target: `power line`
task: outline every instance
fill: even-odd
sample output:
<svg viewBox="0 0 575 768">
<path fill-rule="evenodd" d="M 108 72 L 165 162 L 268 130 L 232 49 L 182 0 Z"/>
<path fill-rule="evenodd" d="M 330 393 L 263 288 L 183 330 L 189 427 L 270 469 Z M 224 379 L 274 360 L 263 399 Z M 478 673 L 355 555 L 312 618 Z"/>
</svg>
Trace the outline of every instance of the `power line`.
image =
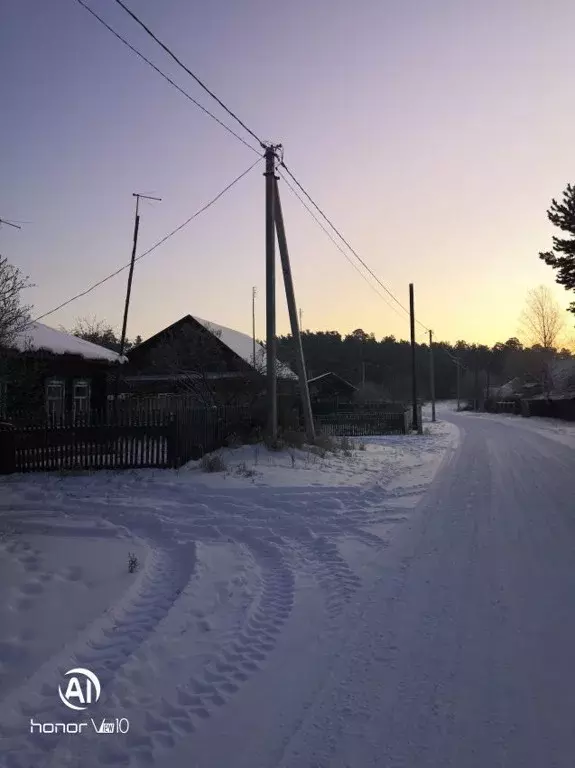
<svg viewBox="0 0 575 768">
<path fill-rule="evenodd" d="M 98 14 L 82 0 L 76 0 L 82 7 L 96 19 L 119 40 L 184 96 L 238 140 L 252 151 L 259 154 L 259 150 L 256 149 L 232 129 L 188 93 L 128 41 L 111 26 Z"/>
<path fill-rule="evenodd" d="M 186 72 L 237 122 L 257 141 L 262 148 L 266 148 L 264 142 L 232 111 L 174 54 L 167 45 L 162 42 L 151 30 L 147 25 L 120 0 L 115 0 L 131 18 L 143 28 L 150 37 L 157 42 L 168 55 Z"/>
<path fill-rule="evenodd" d="M 280 171 L 281 177 L 291 191 L 304 207 L 323 231 L 351 265 L 366 282 L 387 305 L 394 312 L 403 319 L 403 317 L 399 312 L 385 297 L 359 268 L 335 239 L 333 236 L 317 217 L 299 194 Z"/>
<path fill-rule="evenodd" d="M 260 162 L 262 158 L 258 158 L 253 164 L 238 176 L 212 199 L 181 224 L 158 241 L 145 252 L 136 257 L 135 261 L 142 259 L 158 248 L 174 235 L 185 227 L 193 220 L 213 205 L 229 190 L 245 176 Z M 130 266 L 129 262 L 93 285 L 64 302 L 53 309 L 35 318 L 34 323 L 52 314 L 80 298 L 86 295 L 119 274 Z"/>
<path fill-rule="evenodd" d="M 192 78 L 245 130 L 265 149 L 266 145 L 257 135 L 182 62 L 165 43 L 161 41 L 143 21 L 120 0 L 114 1 Z M 360 256 L 331 221 L 286 165 L 282 156 L 280 164 L 305 196 L 364 268 L 398 306 L 409 316 L 409 311 Z M 258 151 L 193 98 L 110 26 L 82 0 L 76 0 L 123 43 L 163 77 L 174 87 L 250 149 L 254 152 Z M 304 206 L 348 260 L 353 263 L 315 216 L 301 198 L 297 195 Z M 416 323 L 427 333 L 430 329 L 423 323 L 416 318 Z M 295 195 L 295 191 L 283 176 L 285 182 Z M 366 279 L 361 271 L 357 270 L 364 279 Z M 377 290 L 379 297 L 384 298 Z"/>
<path fill-rule="evenodd" d="M 120 0 L 114 1 L 189 75 L 236 121 L 254 138 L 256 139 L 262 148 L 266 146 L 259 137 L 208 88 L 172 51 L 166 44 L 161 41 L 143 21 Z M 304 188 L 287 166 L 282 158 L 280 164 L 340 239 L 362 265 L 395 303 L 409 316 L 409 311 L 380 279 L 364 260 L 359 255 Z M 164 77 L 169 82 L 224 127 L 245 144 L 253 151 L 257 151 L 211 113 L 193 99 L 104 21 L 81 0 L 76 0 L 102 23 L 119 39 Z M 417 324 L 428 332 L 429 328 L 416 319 Z M 307 211 L 311 213 L 310 209 L 306 206 Z M 348 257 L 340 247 L 341 252 Z M 365 280 L 364 274 L 360 273 Z M 287 182 L 286 178 L 282 177 Z"/>
<path fill-rule="evenodd" d="M 301 191 L 325 220 L 341 240 L 376 281 L 392 299 L 405 313 L 409 315 L 409 311 L 378 277 L 369 266 L 359 255 L 346 239 L 331 221 L 286 165 L 283 160 L 280 164 Z"/>
</svg>

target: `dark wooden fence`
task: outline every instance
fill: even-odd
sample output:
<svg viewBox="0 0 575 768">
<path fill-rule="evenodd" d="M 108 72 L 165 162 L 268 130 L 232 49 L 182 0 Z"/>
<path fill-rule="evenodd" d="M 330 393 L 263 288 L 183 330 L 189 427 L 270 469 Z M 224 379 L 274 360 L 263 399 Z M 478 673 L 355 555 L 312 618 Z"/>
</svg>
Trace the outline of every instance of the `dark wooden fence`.
<svg viewBox="0 0 575 768">
<path fill-rule="evenodd" d="M 375 412 L 385 411 L 394 414 L 402 411 L 408 406 L 402 402 L 370 401 L 351 401 L 347 399 L 329 398 L 319 398 L 317 399 L 312 399 L 312 409 L 314 416 L 322 416 L 329 415 L 340 412 L 344 413 Z"/>
<path fill-rule="evenodd" d="M 341 412 L 316 416 L 316 422 L 319 432 L 329 436 L 373 436 L 389 434 L 407 434 L 411 429 L 411 412 L 407 410 L 402 412 L 392 413 L 383 411 L 371 412 L 364 411 L 347 413 Z"/>
<path fill-rule="evenodd" d="M 486 410 L 497 413 L 506 413 L 528 417 L 532 416 L 552 418 L 568 421 L 575 421 L 575 395 L 571 398 L 555 398 L 551 399 L 539 398 L 529 398 L 492 402 L 486 403 Z"/>
<path fill-rule="evenodd" d="M 225 445 L 244 442 L 260 430 L 262 425 L 254 417 L 249 407 L 224 406 L 210 409 L 190 409 L 182 410 L 176 414 L 174 421 L 174 466 L 180 466 L 188 461 L 200 458 L 206 453 L 214 450 Z"/>
<path fill-rule="evenodd" d="M 552 399 L 527 399 L 523 401 L 523 416 L 533 416 L 553 418 L 569 421 L 575 421 L 575 394 L 572 398 Z"/>
<path fill-rule="evenodd" d="M 152 412 L 89 413 L 73 417 L 46 420 L 42 423 L 25 424 L 21 418 L 10 424 L 0 424 L 0 474 L 31 471 L 119 469 L 154 467 L 162 468 L 177 467 L 231 441 L 245 439 L 256 428 L 249 409 L 236 407 L 209 408 L 183 408 L 173 412 L 167 410 Z"/>
</svg>

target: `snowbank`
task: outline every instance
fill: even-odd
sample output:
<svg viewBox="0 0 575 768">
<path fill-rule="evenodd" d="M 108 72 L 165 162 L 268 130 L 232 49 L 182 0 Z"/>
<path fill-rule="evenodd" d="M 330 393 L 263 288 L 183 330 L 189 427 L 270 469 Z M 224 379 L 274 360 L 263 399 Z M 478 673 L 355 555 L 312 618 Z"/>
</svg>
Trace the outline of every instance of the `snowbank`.
<svg viewBox="0 0 575 768">
<path fill-rule="evenodd" d="M 274 452 L 261 445 L 248 445 L 233 449 L 227 448 L 218 451 L 226 468 L 223 472 L 208 473 L 203 470 L 201 461 L 191 461 L 180 470 L 182 478 L 213 488 L 224 487 L 268 486 L 275 487 L 298 486 L 365 486 L 375 483 L 381 486 L 385 485 L 400 471 L 410 472 L 413 477 L 414 469 L 424 467 L 431 472 L 430 480 L 437 469 L 436 462 L 445 450 L 456 443 L 458 436 L 458 428 L 447 422 L 426 425 L 428 434 L 355 438 L 350 438 L 351 451 L 326 452 L 312 446 L 306 446 L 302 449 L 289 448 Z"/>
</svg>

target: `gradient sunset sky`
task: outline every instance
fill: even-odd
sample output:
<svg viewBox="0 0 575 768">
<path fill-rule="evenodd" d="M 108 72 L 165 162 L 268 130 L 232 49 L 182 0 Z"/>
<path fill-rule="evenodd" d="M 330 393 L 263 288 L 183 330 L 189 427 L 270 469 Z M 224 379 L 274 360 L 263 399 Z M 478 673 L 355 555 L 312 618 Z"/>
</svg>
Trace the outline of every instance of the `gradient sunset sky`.
<svg viewBox="0 0 575 768">
<path fill-rule="evenodd" d="M 575 5 L 571 0 L 292 0 L 283 3 L 266 0 L 126 0 L 132 9 L 263 139 L 284 143 L 286 163 L 379 277 L 407 306 L 409 282 L 415 282 L 418 317 L 442 339 L 490 343 L 518 334 L 518 317 L 529 288 L 548 284 L 564 308 L 572 299 L 537 255 L 551 246 L 552 229 L 545 215 L 550 203 L 574 179 L 575 91 L 572 84 Z M 127 262 L 130 254 L 135 190 L 158 195 L 164 202 L 142 205 L 139 253 L 182 222 L 252 163 L 255 156 L 171 87 L 108 32 L 74 0 L 4 0 L 0 26 L 2 174 L 0 217 L 24 222 L 21 232 L 4 226 L 0 231 L 0 252 L 30 276 L 36 285 L 26 296 L 39 316 Z M 250 333 L 252 285 L 258 288 L 258 335 L 264 336 L 264 179 L 259 165 L 207 212 L 137 265 L 128 333 L 149 336 L 188 312 Z M 408 338 L 408 317 L 394 313 L 358 275 L 282 183 L 282 197 L 297 295 L 306 329 L 350 331 L 356 328 Z M 136 25 L 113 0 L 85 1 L 191 94 L 231 125 L 231 121 Z M 71 327 L 77 317 L 96 317 L 121 326 L 127 271 L 43 322 Z M 278 333 L 289 329 L 281 282 L 278 286 Z"/>
</svg>

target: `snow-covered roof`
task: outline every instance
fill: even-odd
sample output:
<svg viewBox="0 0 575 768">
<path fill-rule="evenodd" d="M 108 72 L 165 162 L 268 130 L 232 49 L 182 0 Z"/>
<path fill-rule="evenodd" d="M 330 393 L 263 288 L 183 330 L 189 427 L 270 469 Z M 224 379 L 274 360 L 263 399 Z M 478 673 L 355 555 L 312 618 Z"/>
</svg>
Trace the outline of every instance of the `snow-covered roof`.
<svg viewBox="0 0 575 768">
<path fill-rule="evenodd" d="M 249 364 L 253 366 L 259 371 L 264 373 L 266 366 L 266 352 L 263 346 L 256 341 L 256 360 L 254 366 L 253 353 L 253 341 L 252 337 L 246 334 L 206 320 L 196 316 L 191 316 L 198 322 L 208 330 L 213 333 L 231 350 Z M 297 379 L 296 375 L 289 367 L 277 360 L 277 376 L 284 379 Z"/>
<path fill-rule="evenodd" d="M 121 358 L 117 353 L 98 345 L 62 331 L 60 331 L 38 322 L 32 322 L 26 329 L 17 335 L 12 344 L 14 348 L 22 352 L 45 350 L 57 354 L 69 354 L 78 355 L 88 359 L 105 360 L 112 362 L 118 362 Z"/>
</svg>

